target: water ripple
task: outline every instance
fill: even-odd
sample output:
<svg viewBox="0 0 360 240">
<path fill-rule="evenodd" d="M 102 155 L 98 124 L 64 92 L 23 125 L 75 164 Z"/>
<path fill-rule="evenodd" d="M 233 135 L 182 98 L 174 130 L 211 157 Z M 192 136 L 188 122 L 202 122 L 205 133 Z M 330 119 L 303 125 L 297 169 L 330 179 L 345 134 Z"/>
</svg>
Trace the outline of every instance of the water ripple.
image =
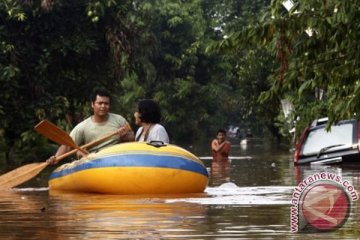
<svg viewBox="0 0 360 240">
<path fill-rule="evenodd" d="M 195 198 L 184 198 L 170 199 L 165 202 L 171 203 L 174 202 L 185 202 L 202 204 L 207 205 L 291 205 L 290 200 L 292 192 L 294 188 L 293 186 L 268 186 L 246 187 L 240 187 L 233 183 L 225 183 L 217 187 L 208 187 L 204 192 L 207 193 L 207 197 Z"/>
</svg>

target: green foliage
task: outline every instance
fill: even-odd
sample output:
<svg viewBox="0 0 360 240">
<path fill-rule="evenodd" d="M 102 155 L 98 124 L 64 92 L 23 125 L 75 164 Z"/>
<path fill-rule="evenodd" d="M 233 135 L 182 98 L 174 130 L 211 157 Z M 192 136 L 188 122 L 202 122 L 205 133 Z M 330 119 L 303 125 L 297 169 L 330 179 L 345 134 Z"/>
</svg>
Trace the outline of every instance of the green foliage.
<svg viewBox="0 0 360 240">
<path fill-rule="evenodd" d="M 360 53 L 357 42 L 360 36 L 360 3 L 355 0 L 327 0 L 321 1 L 307 0 L 297 1 L 290 11 L 284 8 L 282 0 L 221 0 L 217 1 L 201 0 L 182 1 L 174 0 L 138 1 L 93 0 L 27 1 L 4 0 L 0 2 L 0 96 L 0 128 L 4 141 L 4 149 L 9 154 L 13 148 L 31 150 L 32 145 L 44 145 L 31 128 L 45 117 L 68 131 L 78 122 L 92 112 L 87 98 L 94 87 L 101 86 L 108 88 L 114 96 L 113 111 L 121 114 L 131 121 L 136 102 L 142 98 L 154 98 L 162 107 L 165 125 L 173 142 L 189 141 L 212 135 L 219 128 L 234 124 L 258 129 L 259 133 L 266 127 L 273 135 L 289 137 L 288 130 L 296 120 L 297 134 L 315 118 L 328 116 L 332 122 L 342 118 L 358 117 L 360 89 L 359 71 Z M 280 108 L 280 99 L 289 99 L 295 108 L 286 120 Z"/>
<path fill-rule="evenodd" d="M 328 116 L 331 122 L 358 116 L 359 109 L 358 101 L 359 67 L 359 54 L 357 41 L 359 37 L 360 16 L 358 12 L 360 6 L 358 1 L 313 1 L 307 0 L 298 2 L 288 13 L 279 1 L 273 1 L 272 10 L 273 18 L 268 18 L 262 27 L 269 25 L 276 30 L 268 37 L 267 41 L 285 44 L 277 48 L 282 58 L 278 58 L 283 67 L 279 69 L 278 75 L 282 81 L 273 84 L 272 90 L 281 96 L 285 94 L 292 95 L 296 113 L 300 118 L 299 126 L 300 130 L 314 118 Z M 325 94 L 321 100 L 315 94 L 322 90 Z M 288 51 L 280 52 L 281 48 Z"/>
<path fill-rule="evenodd" d="M 82 108 L 86 106 L 90 89 L 97 85 L 111 85 L 113 81 L 112 72 L 106 64 L 108 55 L 105 50 L 106 46 L 102 34 L 105 30 L 101 26 L 93 24 L 84 13 L 87 6 L 84 2 L 60 1 L 56 2 L 42 1 L 42 6 L 36 2 L 3 1 L 0 5 L 0 18 L 6 19 L 6 23 L 0 27 L 1 45 L 0 66 L 2 70 L 0 75 L 2 103 L 0 103 L 1 127 L 4 131 L 4 136 L 9 152 L 13 147 L 22 148 L 34 144 L 32 127 L 41 119 L 48 118 L 68 130 L 74 123 L 75 116 L 82 112 Z M 18 15 L 12 15 L 8 12 L 25 14 L 25 18 L 19 19 Z M 79 107 L 78 102 L 83 102 Z"/>
<path fill-rule="evenodd" d="M 79 121 L 91 114 L 88 96 L 94 87 L 101 86 L 108 88 L 113 95 L 112 111 L 122 114 L 131 122 L 135 103 L 142 98 L 152 98 L 159 103 L 163 111 L 164 125 L 169 131 L 172 142 L 190 142 L 213 134 L 220 127 L 226 127 L 230 124 L 250 125 L 256 122 L 274 127 L 273 121 L 279 112 L 279 99 L 273 98 L 261 106 L 256 98 L 270 87 L 267 76 L 274 70 L 273 49 L 277 49 L 270 38 L 276 34 L 277 24 L 266 23 L 264 28 L 247 27 L 258 24 L 259 15 L 270 2 L 263 0 L 249 0 L 245 1 L 227 0 L 216 1 L 198 0 L 185 1 L 171 0 L 141 1 L 89 0 L 71 1 L 67 0 L 53 1 L 17 1 L 7 0 L 0 3 L 0 18 L 5 22 L 0 27 L 0 91 L 2 101 L 0 105 L 0 121 L 7 153 L 13 148 L 33 153 L 32 146 L 44 146 L 43 138 L 39 137 L 32 129 L 39 121 L 46 118 L 68 131 Z M 306 94 L 311 85 L 304 84 L 302 94 Z M 350 73 L 340 68 L 335 71 L 342 75 Z M 349 106 L 354 107 L 356 102 L 350 102 Z"/>
<path fill-rule="evenodd" d="M 357 41 L 359 37 L 360 16 L 358 12 L 360 5 L 356 0 L 344 1 L 339 0 L 325 1 L 316 1 L 310 0 L 296 1 L 292 9 L 288 12 L 283 5 L 283 0 L 274 0 L 271 4 L 271 9 L 264 12 L 260 22 L 249 27 L 237 29 L 231 32 L 225 40 L 208 47 L 208 51 L 215 51 L 225 53 L 236 51 L 242 54 L 248 54 L 249 47 L 259 49 L 263 46 L 278 61 L 277 70 L 270 75 L 272 67 L 268 68 L 268 79 L 271 85 L 270 89 L 260 95 L 261 102 L 267 104 L 271 102 L 275 103 L 284 98 L 290 98 L 295 108 L 290 120 L 297 120 L 297 136 L 303 128 L 316 118 L 327 116 L 331 119 L 329 124 L 340 119 L 345 119 L 353 117 L 358 117 L 359 107 L 358 87 L 359 83 L 359 54 Z M 323 93 L 321 98 L 319 93 Z"/>
<path fill-rule="evenodd" d="M 187 3 L 180 3 L 176 1 L 157 1 L 152 4 L 146 2 L 138 3 L 134 11 L 127 11 L 127 17 L 122 22 L 130 20 L 132 28 L 135 32 L 136 39 L 132 39 L 131 59 L 135 59 L 130 65 L 129 71 L 122 82 L 124 93 L 120 98 L 120 102 L 134 103 L 141 98 L 152 98 L 158 101 L 163 110 L 164 122 L 169 131 L 173 141 L 190 140 L 202 133 L 199 129 L 202 120 L 208 117 L 207 110 L 201 102 L 208 102 L 209 96 L 203 94 L 205 86 L 197 82 L 204 82 L 203 76 L 197 76 L 198 60 L 203 48 L 204 33 L 206 27 L 198 1 L 191 1 Z M 189 114 L 188 110 L 195 106 L 199 110 L 198 114 Z"/>
<path fill-rule="evenodd" d="M 226 97 L 222 96 L 225 104 L 232 103 L 227 106 L 222 103 L 220 109 L 226 109 L 226 119 L 232 119 L 232 124 L 239 124 L 243 127 L 251 127 L 259 130 L 258 135 L 266 128 L 273 132 L 279 125 L 274 121 L 277 117 L 279 113 L 279 99 L 272 98 L 262 104 L 259 100 L 259 96 L 270 88 L 268 77 L 274 70 L 276 66 L 271 47 L 262 47 L 266 41 L 263 40 L 265 36 L 269 34 L 270 28 L 255 28 L 258 24 L 257 20 L 262 12 L 266 10 L 270 1 L 219 1 L 213 9 L 219 12 L 212 12 L 211 15 L 227 16 L 224 18 L 220 18 L 217 23 L 220 27 L 220 32 L 223 36 L 221 40 L 213 42 L 207 46 L 206 53 L 213 55 L 221 55 L 224 63 L 219 66 L 223 69 L 217 69 L 215 74 L 221 74 L 222 83 L 229 88 L 226 92 Z M 264 127 L 259 129 L 259 125 Z M 282 138 L 279 134 L 277 137 Z"/>
</svg>

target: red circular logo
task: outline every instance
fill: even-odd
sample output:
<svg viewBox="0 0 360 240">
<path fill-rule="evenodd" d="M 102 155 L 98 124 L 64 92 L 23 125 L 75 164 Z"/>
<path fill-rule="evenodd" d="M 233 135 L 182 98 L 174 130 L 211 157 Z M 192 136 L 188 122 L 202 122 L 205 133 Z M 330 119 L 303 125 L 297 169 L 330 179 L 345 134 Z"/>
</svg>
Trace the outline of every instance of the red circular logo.
<svg viewBox="0 0 360 240">
<path fill-rule="evenodd" d="M 310 225 L 316 229 L 321 230 L 332 230 L 336 229 L 340 227 L 344 224 L 348 217 L 350 210 L 350 200 L 348 196 L 342 187 L 334 183 L 330 183 L 318 183 L 313 186 L 309 187 L 302 197 L 302 212 L 305 219 Z"/>
</svg>

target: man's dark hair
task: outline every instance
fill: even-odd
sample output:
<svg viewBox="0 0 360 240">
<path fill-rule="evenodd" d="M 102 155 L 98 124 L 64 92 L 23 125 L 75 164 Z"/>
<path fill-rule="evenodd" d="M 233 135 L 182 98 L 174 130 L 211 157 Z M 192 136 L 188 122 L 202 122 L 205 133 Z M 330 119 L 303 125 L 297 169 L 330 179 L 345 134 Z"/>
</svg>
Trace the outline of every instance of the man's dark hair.
<svg viewBox="0 0 360 240">
<path fill-rule="evenodd" d="M 220 129 L 216 132 L 219 133 L 224 133 L 226 136 L 226 131 L 224 129 Z"/>
<path fill-rule="evenodd" d="M 110 100 L 111 103 L 111 98 L 110 94 L 106 89 L 102 88 L 95 88 L 92 93 L 90 97 L 90 100 L 91 102 L 95 102 L 97 95 L 101 96 L 102 97 L 108 97 Z"/>
<path fill-rule="evenodd" d="M 141 121 L 147 123 L 159 123 L 161 119 L 161 113 L 159 105 L 154 101 L 150 99 L 143 99 L 138 102 L 138 113 L 139 111 Z"/>
</svg>

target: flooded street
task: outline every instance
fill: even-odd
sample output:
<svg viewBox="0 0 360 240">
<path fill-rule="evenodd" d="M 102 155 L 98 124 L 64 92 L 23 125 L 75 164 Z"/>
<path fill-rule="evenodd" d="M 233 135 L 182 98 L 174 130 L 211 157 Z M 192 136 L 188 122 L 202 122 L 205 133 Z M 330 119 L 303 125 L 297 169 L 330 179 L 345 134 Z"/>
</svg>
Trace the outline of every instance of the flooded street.
<svg viewBox="0 0 360 240">
<path fill-rule="evenodd" d="M 359 201 L 353 201 L 347 222 L 337 231 L 318 233 L 291 233 L 290 212 L 292 195 L 295 187 L 306 177 L 319 172 L 333 172 L 350 182 L 356 190 L 360 190 L 360 166 L 330 166 L 314 167 L 310 166 L 294 167 L 292 160 L 293 154 L 285 147 L 255 139 L 242 146 L 234 140 L 231 152 L 232 160 L 228 165 L 213 164 L 209 157 L 209 151 L 195 147 L 187 149 L 202 158 L 210 174 L 209 184 L 204 193 L 183 195 L 160 195 L 126 196 L 91 194 L 59 194 L 47 190 L 47 178 L 50 173 L 50 168 L 38 177 L 13 191 L 0 193 L 0 239 L 186 239 L 351 239 L 360 239 L 360 208 Z"/>
</svg>

